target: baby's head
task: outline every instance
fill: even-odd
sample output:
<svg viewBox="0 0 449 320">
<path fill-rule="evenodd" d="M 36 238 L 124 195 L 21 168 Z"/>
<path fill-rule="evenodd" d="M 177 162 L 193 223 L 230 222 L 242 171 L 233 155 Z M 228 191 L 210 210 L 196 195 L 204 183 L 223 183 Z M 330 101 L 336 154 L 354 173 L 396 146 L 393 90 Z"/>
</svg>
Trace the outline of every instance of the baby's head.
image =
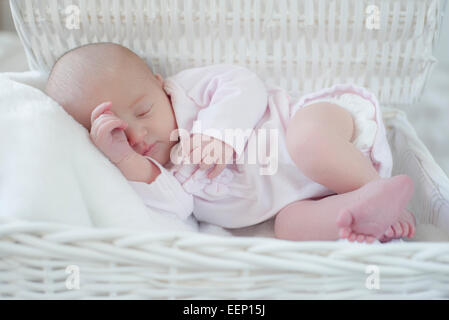
<svg viewBox="0 0 449 320">
<path fill-rule="evenodd" d="M 177 141 L 170 141 L 170 135 L 177 126 L 171 102 L 163 87 L 163 78 L 158 74 L 154 75 L 145 62 L 130 50 L 117 44 L 107 43 L 101 43 L 83 46 L 70 51 L 60 58 L 54 66 L 46 86 L 46 93 L 57 102 L 77 121 L 90 131 L 91 125 L 90 121 L 92 111 L 103 102 L 112 102 L 111 112 L 128 123 L 125 133 L 131 147 L 139 154 L 143 154 L 147 147 L 156 142 L 158 148 L 150 155 L 162 165 L 167 163 L 170 157 L 170 150 Z"/>
</svg>

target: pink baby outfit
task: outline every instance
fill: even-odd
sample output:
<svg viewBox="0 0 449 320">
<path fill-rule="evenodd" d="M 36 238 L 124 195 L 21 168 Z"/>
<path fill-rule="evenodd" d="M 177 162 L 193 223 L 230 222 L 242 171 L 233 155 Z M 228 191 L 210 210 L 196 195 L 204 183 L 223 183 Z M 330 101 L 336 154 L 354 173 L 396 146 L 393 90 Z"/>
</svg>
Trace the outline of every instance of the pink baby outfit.
<svg viewBox="0 0 449 320">
<path fill-rule="evenodd" d="M 207 134 L 224 141 L 235 148 L 237 163 L 228 165 L 220 175 L 213 180 L 207 179 L 207 171 L 198 170 L 198 165 L 178 165 L 171 163 L 165 167 L 148 158 L 161 168 L 161 175 L 152 183 L 130 182 L 148 206 L 186 218 L 193 212 L 195 219 L 228 228 L 238 228 L 253 225 L 270 219 L 285 206 L 296 201 L 330 195 L 335 192 L 305 177 L 291 159 L 285 143 L 285 136 L 289 121 L 299 109 L 319 101 L 327 101 L 338 104 L 351 112 L 354 117 L 356 132 L 354 143 L 372 162 L 381 177 L 391 177 L 392 159 L 379 106 L 375 97 L 365 89 L 351 85 L 338 85 L 304 96 L 276 87 L 269 87 L 254 73 L 243 67 L 231 65 L 215 65 L 200 68 L 188 69 L 166 79 L 165 90 L 170 96 L 179 128 L 192 133 L 200 133 L 210 129 L 217 129 L 215 133 Z M 229 138 L 223 132 L 229 129 L 252 129 L 251 134 L 243 138 L 243 144 Z M 271 162 L 267 162 L 267 158 L 254 162 L 254 150 L 258 151 L 261 145 L 265 147 L 263 154 L 271 155 Z M 277 138 L 269 139 L 271 133 L 277 133 Z M 256 150 L 249 147 L 257 146 Z"/>
</svg>

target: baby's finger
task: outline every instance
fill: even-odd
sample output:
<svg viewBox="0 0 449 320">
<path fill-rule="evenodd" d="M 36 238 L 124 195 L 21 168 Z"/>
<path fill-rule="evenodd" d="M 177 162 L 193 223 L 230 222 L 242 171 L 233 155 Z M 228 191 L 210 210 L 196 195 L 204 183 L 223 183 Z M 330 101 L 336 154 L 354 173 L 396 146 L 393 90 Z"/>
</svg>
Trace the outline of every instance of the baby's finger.
<svg viewBox="0 0 449 320">
<path fill-rule="evenodd" d="M 116 122 L 117 124 L 118 119 L 113 119 L 115 120 L 101 121 L 95 121 L 93 127 L 91 131 L 91 135 L 94 139 L 95 141 L 101 139 L 104 134 L 105 126 L 112 121 Z"/>
<path fill-rule="evenodd" d="M 209 143 L 202 148 L 202 161 L 200 161 L 206 165 L 210 165 L 208 167 L 216 163 L 218 163 L 220 157 L 220 153 L 217 152 L 214 143 Z"/>
<path fill-rule="evenodd" d="M 99 132 L 98 133 L 98 138 L 101 140 L 105 139 L 108 136 L 112 136 L 112 132 L 117 129 L 119 129 L 120 130 L 123 125 L 124 124 L 120 121 L 122 120 L 114 120 L 110 122 L 109 122 L 100 128 Z"/>
<path fill-rule="evenodd" d="M 211 168 L 215 163 L 209 163 L 211 162 L 206 163 L 202 161 L 199 166 L 199 169 L 202 170 L 207 170 Z"/>
<path fill-rule="evenodd" d="M 202 161 L 201 146 L 193 146 L 191 151 L 188 157 L 187 158 L 190 162 L 192 164 L 201 164 Z"/>
<path fill-rule="evenodd" d="M 92 111 L 91 118 L 91 126 L 97 118 L 102 114 L 105 112 L 107 112 L 112 105 L 112 102 L 104 102 L 98 106 Z"/>
<path fill-rule="evenodd" d="M 186 159 L 186 158 L 190 157 L 190 155 L 193 150 L 193 148 L 192 139 L 188 138 L 183 138 L 182 136 L 181 141 L 181 156 L 184 162 Z"/>
<path fill-rule="evenodd" d="M 226 168 L 226 164 L 216 164 L 214 168 L 209 172 L 208 177 L 209 179 L 213 179 L 219 175 L 220 175 L 222 171 Z"/>
<path fill-rule="evenodd" d="M 101 139 L 100 140 L 104 139 L 104 135 L 108 135 L 115 129 L 123 127 L 124 124 L 122 120 L 121 119 L 117 119 L 115 120 L 111 120 L 98 127 L 96 134 L 97 139 Z"/>
<path fill-rule="evenodd" d="M 113 115 L 111 115 L 103 113 L 97 118 L 96 118 L 91 127 L 91 134 L 96 135 L 97 135 L 98 129 L 104 125 L 105 123 L 110 121 L 119 119 L 119 118 Z"/>
<path fill-rule="evenodd" d="M 192 153 L 195 149 L 195 152 L 199 152 L 201 156 L 202 140 L 202 136 L 199 134 L 194 134 L 186 141 L 188 144 L 186 150 L 189 153 L 185 154 L 186 157 L 190 157 L 192 161 Z M 197 164 L 198 164 L 200 159 L 197 159 Z"/>
</svg>

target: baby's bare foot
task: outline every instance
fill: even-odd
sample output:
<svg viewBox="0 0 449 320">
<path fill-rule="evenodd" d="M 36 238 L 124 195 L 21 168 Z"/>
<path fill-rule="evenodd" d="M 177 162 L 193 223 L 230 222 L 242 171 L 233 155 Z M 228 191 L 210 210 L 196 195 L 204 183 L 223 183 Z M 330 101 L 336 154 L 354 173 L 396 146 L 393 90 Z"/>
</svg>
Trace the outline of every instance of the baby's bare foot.
<svg viewBox="0 0 449 320">
<path fill-rule="evenodd" d="M 398 220 L 394 224 L 390 226 L 384 234 L 379 240 L 382 242 L 387 242 L 394 239 L 398 239 L 408 237 L 406 238 L 411 238 L 415 235 L 416 231 L 416 221 L 413 214 L 407 210 L 404 210 L 401 214 Z"/>
<path fill-rule="evenodd" d="M 402 212 L 403 212 L 413 193 L 413 181 L 407 175 L 400 175 L 389 178 L 376 180 L 369 183 L 357 190 L 353 191 L 357 200 L 346 208 L 342 210 L 337 219 L 337 224 L 340 229 L 340 238 L 346 238 L 350 241 L 366 242 L 370 243 L 384 235 L 388 228 L 398 222 Z"/>
</svg>

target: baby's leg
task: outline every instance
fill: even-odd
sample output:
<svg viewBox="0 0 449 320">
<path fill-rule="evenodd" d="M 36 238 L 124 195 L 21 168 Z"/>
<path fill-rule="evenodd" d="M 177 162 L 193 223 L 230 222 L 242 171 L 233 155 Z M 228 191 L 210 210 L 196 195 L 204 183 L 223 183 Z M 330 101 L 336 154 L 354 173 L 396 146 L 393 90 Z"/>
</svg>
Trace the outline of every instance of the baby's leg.
<svg viewBox="0 0 449 320">
<path fill-rule="evenodd" d="M 319 200 L 306 200 L 294 202 L 281 210 L 277 215 L 275 221 L 275 236 L 281 239 L 294 240 L 336 240 L 340 237 L 347 238 L 351 241 L 356 240 L 360 242 L 364 241 L 371 242 L 377 239 L 387 239 L 386 231 L 397 219 L 410 198 L 412 190 L 411 179 L 404 175 L 401 175 L 386 179 L 377 179 L 354 191 L 338 195 L 329 196 Z M 415 230 L 411 227 L 400 237 L 411 237 Z M 336 222 L 347 219 L 350 221 L 342 221 L 352 228 L 343 228 Z"/>
<path fill-rule="evenodd" d="M 301 171 L 312 180 L 329 188 L 339 194 L 343 194 L 359 189 L 364 185 L 363 192 L 357 192 L 358 201 L 345 201 L 332 204 L 339 197 L 333 197 L 326 201 L 320 200 L 313 204 L 307 202 L 301 203 L 300 207 L 316 208 L 312 211 L 321 212 L 319 206 L 323 206 L 323 213 L 338 209 L 330 219 L 340 228 L 341 236 L 350 238 L 356 235 L 371 235 L 378 238 L 394 223 L 398 220 L 413 192 L 413 183 L 410 178 L 396 179 L 394 183 L 388 179 L 381 179 L 370 160 L 361 153 L 353 144 L 354 125 L 352 115 L 346 110 L 340 106 L 325 102 L 321 102 L 298 110 L 290 122 L 287 131 L 287 147 L 291 157 Z M 388 185 L 394 186 L 387 193 Z M 380 183 L 373 184 L 376 180 Z M 303 221 L 303 216 L 298 218 Z M 368 225 L 374 226 L 369 229 Z"/>
<path fill-rule="evenodd" d="M 326 102 L 322 102 L 299 109 L 289 123 L 286 136 L 286 142 L 289 153 L 292 159 L 305 175 L 314 181 L 325 186 L 339 194 L 355 190 L 369 182 L 380 178 L 370 161 L 352 143 L 354 131 L 354 122 L 351 113 L 339 106 Z"/>
</svg>

